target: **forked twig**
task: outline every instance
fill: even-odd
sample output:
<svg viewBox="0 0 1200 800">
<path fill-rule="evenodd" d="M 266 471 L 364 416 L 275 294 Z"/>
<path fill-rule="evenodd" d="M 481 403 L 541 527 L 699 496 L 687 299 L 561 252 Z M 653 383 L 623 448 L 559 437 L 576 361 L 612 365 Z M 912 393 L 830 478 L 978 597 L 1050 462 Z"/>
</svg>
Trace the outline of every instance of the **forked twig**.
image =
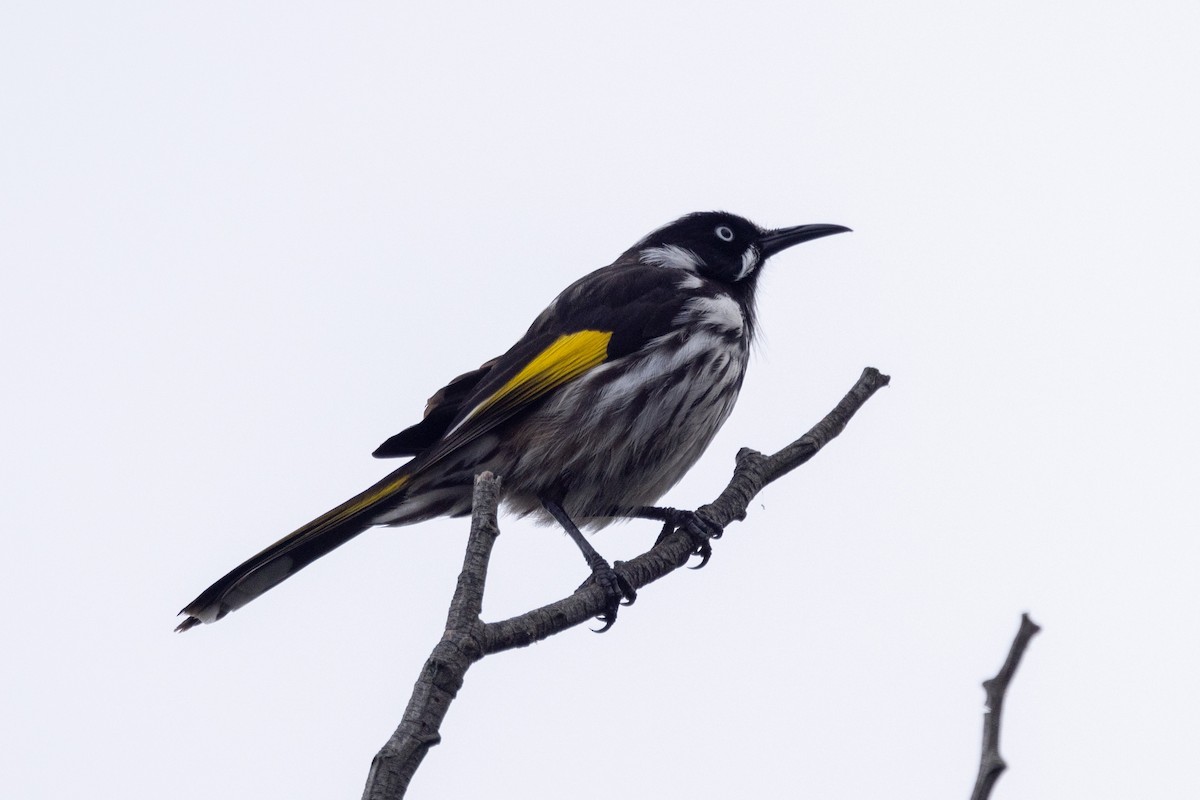
<svg viewBox="0 0 1200 800">
<path fill-rule="evenodd" d="M 462 571 L 451 604 L 445 632 L 424 665 L 400 725 L 373 760 L 363 797 L 367 800 L 395 800 L 403 796 L 412 777 L 430 747 L 440 742 L 439 726 L 463 682 L 468 668 L 486 655 L 534 643 L 592 619 L 604 611 L 607 599 L 603 590 L 592 582 L 568 597 L 507 620 L 485 623 L 479 617 L 491 548 L 499 532 L 496 521 L 501 480 L 485 472 L 476 478 L 472 524 Z M 698 510 L 722 527 L 744 518 L 750 501 L 768 484 L 806 462 L 845 428 L 851 418 L 876 391 L 889 383 L 889 377 L 868 367 L 842 401 L 805 435 L 770 457 L 746 448 L 738 453 L 733 478 L 717 499 Z M 614 567 L 636 590 L 685 565 L 696 546 L 688 534 L 679 529 L 660 539 L 648 552 Z"/>
</svg>

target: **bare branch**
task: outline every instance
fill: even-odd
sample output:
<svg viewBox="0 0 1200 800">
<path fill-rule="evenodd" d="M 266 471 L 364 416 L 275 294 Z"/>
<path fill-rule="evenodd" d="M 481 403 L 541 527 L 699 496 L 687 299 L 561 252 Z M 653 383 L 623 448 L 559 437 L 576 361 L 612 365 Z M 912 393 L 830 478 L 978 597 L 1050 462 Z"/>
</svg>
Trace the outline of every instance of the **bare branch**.
<svg viewBox="0 0 1200 800">
<path fill-rule="evenodd" d="M 764 487 L 809 459 L 844 429 L 851 418 L 873 394 L 888 383 L 889 377 L 872 368 L 866 368 L 853 388 L 829 414 L 801 438 L 769 457 L 745 447 L 738 453 L 734 474 L 728 486 L 713 503 L 704 506 L 698 510 L 723 527 L 733 521 L 744 519 L 749 504 Z M 604 610 L 606 599 L 600 587 L 588 585 L 569 597 L 507 620 L 486 625 L 485 651 L 490 653 L 528 645 L 593 618 Z M 649 552 L 613 567 L 637 590 L 663 577 L 686 563 L 695 546 L 690 537 L 682 531 L 677 531 L 659 541 Z"/>
<path fill-rule="evenodd" d="M 463 683 L 467 669 L 482 657 L 483 624 L 480 617 L 487 570 L 494 543 L 499 534 L 497 520 L 500 480 L 487 471 L 477 476 L 474 487 L 472 524 L 463 566 L 451 603 L 444 635 L 425 663 L 399 726 L 373 760 L 363 796 L 364 800 L 389 800 L 403 796 L 412 777 L 430 747 L 440 742 L 440 726 L 450 705 Z"/>
<path fill-rule="evenodd" d="M 999 752 L 1000 725 L 1004 698 L 1017 667 L 1032 637 L 1040 631 L 1040 627 L 1031 620 L 1027 614 L 1023 614 L 1020 627 L 1013 641 L 1004 664 L 995 677 L 982 683 L 986 696 L 987 711 L 984 716 L 983 742 L 980 768 L 970 800 L 987 800 L 996 781 L 1007 766 Z"/>
<path fill-rule="evenodd" d="M 485 472 L 476 479 L 471 535 L 444 634 L 422 670 L 400 726 L 373 760 L 363 800 L 394 800 L 403 797 L 409 782 L 429 748 L 440 741 L 439 727 L 471 664 L 487 655 L 533 643 L 593 619 L 605 610 L 606 598 L 602 588 L 590 583 L 570 596 L 511 619 L 484 624 L 479 617 L 491 546 L 499 532 L 495 523 L 500 481 Z M 722 527 L 744 518 L 749 504 L 762 488 L 808 460 L 844 429 L 851 418 L 876 391 L 889 383 L 889 377 L 868 367 L 840 404 L 806 434 L 770 457 L 749 449 L 739 451 L 732 481 L 715 501 L 699 510 Z M 614 564 L 614 568 L 635 588 L 640 588 L 685 565 L 696 545 L 684 531 L 676 531 L 658 541 L 649 551 L 627 562 Z"/>
</svg>

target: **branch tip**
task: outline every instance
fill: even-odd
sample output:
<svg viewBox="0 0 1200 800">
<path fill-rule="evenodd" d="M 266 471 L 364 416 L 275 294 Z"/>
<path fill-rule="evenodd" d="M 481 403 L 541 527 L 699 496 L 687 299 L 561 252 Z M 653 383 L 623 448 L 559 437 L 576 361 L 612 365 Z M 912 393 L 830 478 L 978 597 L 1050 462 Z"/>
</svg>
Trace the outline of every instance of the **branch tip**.
<svg viewBox="0 0 1200 800">
<path fill-rule="evenodd" d="M 1004 663 L 994 677 L 984 681 L 982 685 L 985 691 L 985 707 L 983 737 L 979 771 L 971 800 L 987 800 L 996 781 L 1007 765 L 999 752 L 999 740 L 1001 717 L 1005 697 L 1010 683 L 1030 640 L 1042 629 L 1024 613 L 1018 631 L 1013 640 Z"/>
</svg>

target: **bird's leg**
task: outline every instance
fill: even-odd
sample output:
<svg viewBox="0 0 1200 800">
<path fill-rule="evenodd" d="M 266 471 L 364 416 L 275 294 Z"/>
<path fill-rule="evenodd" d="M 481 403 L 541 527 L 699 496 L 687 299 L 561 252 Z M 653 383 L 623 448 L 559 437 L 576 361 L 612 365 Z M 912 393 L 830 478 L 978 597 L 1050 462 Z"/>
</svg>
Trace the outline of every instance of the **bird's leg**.
<svg viewBox="0 0 1200 800">
<path fill-rule="evenodd" d="M 636 598 L 636 592 L 626 579 L 615 572 L 609 564 L 590 544 L 563 508 L 560 502 L 543 497 L 540 499 L 543 506 L 561 525 L 582 553 L 593 573 L 589 580 L 594 580 L 604 590 L 607 600 L 606 611 L 597 617 L 604 625 L 597 633 L 607 631 L 615 623 L 620 605 L 632 605 Z"/>
<path fill-rule="evenodd" d="M 712 554 L 710 540 L 721 538 L 724 529 L 708 517 L 698 512 L 665 507 L 642 506 L 631 509 L 622 515 L 626 516 L 663 521 L 664 525 L 656 544 L 677 529 L 681 529 L 691 538 L 695 548 L 692 554 L 700 556 L 701 562 L 692 569 L 700 569 L 707 564 Z"/>
</svg>

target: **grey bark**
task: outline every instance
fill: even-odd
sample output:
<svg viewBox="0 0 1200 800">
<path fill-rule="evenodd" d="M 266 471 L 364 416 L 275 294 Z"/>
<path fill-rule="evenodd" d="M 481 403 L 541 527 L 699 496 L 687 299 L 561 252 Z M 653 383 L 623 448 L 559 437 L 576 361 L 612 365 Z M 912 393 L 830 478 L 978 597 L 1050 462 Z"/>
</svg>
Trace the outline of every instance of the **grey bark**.
<svg viewBox="0 0 1200 800">
<path fill-rule="evenodd" d="M 1019 629 L 1011 645 L 1007 658 L 997 675 L 982 684 L 986 694 L 987 711 L 985 712 L 980 767 L 975 786 L 971 795 L 971 800 L 987 800 L 997 779 L 1007 766 L 999 752 L 1000 727 L 1003 704 L 1009 686 L 1022 657 L 1032 637 L 1040 631 L 1040 627 L 1029 618 L 1028 614 L 1023 614 Z"/>
<path fill-rule="evenodd" d="M 476 478 L 472 524 L 463 567 L 452 601 L 444 634 L 424 665 L 400 725 L 373 760 L 363 795 L 364 800 L 396 800 L 403 797 L 414 774 L 430 747 L 440 742 L 439 728 L 471 665 L 490 654 L 528 645 L 591 620 L 605 610 L 606 596 L 600 587 L 590 583 L 563 599 L 506 620 L 484 624 L 480 616 L 489 557 L 499 531 L 496 520 L 501 479 L 485 472 Z M 770 457 L 745 447 L 737 455 L 733 478 L 717 499 L 697 510 L 722 527 L 744 518 L 749 504 L 762 488 L 806 462 L 843 431 L 851 418 L 874 393 L 889 383 L 889 377 L 868 367 L 841 402 L 806 434 Z M 661 538 L 648 552 L 613 567 L 637 590 L 686 564 L 696 545 L 683 531 L 675 531 Z"/>
</svg>

